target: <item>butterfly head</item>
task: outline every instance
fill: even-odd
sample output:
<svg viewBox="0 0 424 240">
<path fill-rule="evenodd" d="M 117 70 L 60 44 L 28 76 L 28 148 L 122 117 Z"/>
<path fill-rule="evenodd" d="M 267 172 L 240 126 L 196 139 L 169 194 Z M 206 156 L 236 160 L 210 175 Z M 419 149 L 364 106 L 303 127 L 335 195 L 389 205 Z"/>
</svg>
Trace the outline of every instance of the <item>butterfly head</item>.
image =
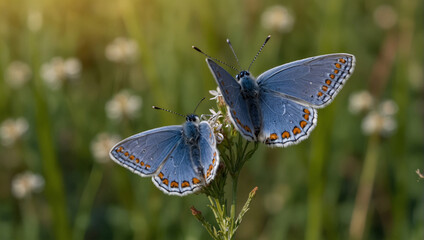
<svg viewBox="0 0 424 240">
<path fill-rule="evenodd" d="M 190 114 L 186 116 L 186 121 L 189 122 L 199 123 L 200 121 L 200 117 L 199 119 L 198 115 L 192 114 Z"/>
<path fill-rule="evenodd" d="M 245 71 L 241 71 L 238 75 L 237 73 L 236 78 L 239 82 L 243 77 L 247 77 L 251 75 L 250 74 L 249 72 L 244 70 Z"/>
</svg>

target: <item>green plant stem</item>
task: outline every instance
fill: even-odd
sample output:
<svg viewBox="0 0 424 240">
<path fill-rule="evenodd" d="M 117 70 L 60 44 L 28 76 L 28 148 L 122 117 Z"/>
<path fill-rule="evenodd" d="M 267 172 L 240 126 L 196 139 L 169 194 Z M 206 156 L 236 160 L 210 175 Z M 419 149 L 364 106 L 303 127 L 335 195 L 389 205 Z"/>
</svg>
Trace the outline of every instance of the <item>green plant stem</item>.
<svg viewBox="0 0 424 240">
<path fill-rule="evenodd" d="M 29 240 L 35 240 L 39 239 L 39 221 L 38 221 L 35 207 L 34 203 L 34 199 L 30 196 L 30 197 L 23 199 L 23 200 L 20 204 L 21 212 L 23 217 L 22 222 L 23 220 L 23 235 L 24 239 Z"/>
<path fill-rule="evenodd" d="M 84 239 L 85 234 L 90 221 L 90 215 L 94 200 L 97 193 L 103 177 L 103 172 L 99 165 L 95 164 L 92 169 L 89 177 L 82 194 L 79 206 L 74 225 L 73 234 L 73 239 L 75 240 Z"/>
<path fill-rule="evenodd" d="M 252 157 L 253 153 L 257 150 L 258 144 L 254 145 L 253 149 L 246 153 L 250 142 L 243 143 L 241 136 L 238 136 L 237 142 L 235 142 L 230 138 L 226 138 L 222 145 L 221 158 L 225 164 L 226 169 L 222 169 L 214 181 L 226 182 L 227 174 L 228 172 L 230 174 L 232 181 L 232 196 L 229 217 L 227 211 L 227 201 L 225 197 L 221 196 L 224 192 L 224 185 L 211 183 L 204 192 L 207 195 L 210 202 L 210 208 L 214 214 L 219 230 L 218 230 L 206 221 L 201 214 L 201 212 L 192 207 L 192 214 L 199 220 L 209 233 L 213 239 L 225 240 L 229 240 L 233 239 L 245 213 L 249 210 L 249 206 L 256 193 L 257 187 L 252 190 L 248 198 L 238 216 L 236 216 L 237 204 L 237 199 L 238 179 L 242 168 L 245 162 Z M 235 151 L 231 150 L 235 147 Z"/>
<path fill-rule="evenodd" d="M 192 213 L 202 224 L 206 229 L 210 235 L 211 236 L 216 240 L 220 240 L 214 236 L 216 236 L 214 231 L 211 226 L 205 219 L 200 211 L 198 211 L 193 205 L 191 208 Z M 213 201 L 211 197 L 208 197 L 209 200 L 212 205 L 213 203 Z"/>
<path fill-rule="evenodd" d="M 363 238 L 367 215 L 374 183 L 375 176 L 377 171 L 378 160 L 379 142 L 379 138 L 378 134 L 375 134 L 370 137 L 365 158 L 364 163 L 363 170 L 361 175 L 357 194 L 353 211 L 349 232 L 350 239 L 355 240 L 359 240 Z"/>
<path fill-rule="evenodd" d="M 237 190 L 238 178 L 239 174 L 237 174 L 233 177 L 232 182 L 232 201 L 230 217 L 231 217 L 231 228 L 229 232 L 233 232 L 235 225 L 236 212 L 237 196 Z"/>
<path fill-rule="evenodd" d="M 36 127 L 38 146 L 40 150 L 41 158 L 43 161 L 43 166 L 46 185 L 45 190 L 51 211 L 53 228 L 55 233 L 55 239 L 62 240 L 71 239 L 65 193 L 65 188 L 63 182 L 62 172 L 57 160 L 56 155 L 53 137 L 51 120 L 50 118 L 47 104 L 40 77 L 38 71 L 34 73 L 35 78 L 34 85 L 34 97 L 36 113 Z M 38 69 L 38 64 L 33 64 L 37 66 L 37 67 L 33 69 Z"/>
</svg>

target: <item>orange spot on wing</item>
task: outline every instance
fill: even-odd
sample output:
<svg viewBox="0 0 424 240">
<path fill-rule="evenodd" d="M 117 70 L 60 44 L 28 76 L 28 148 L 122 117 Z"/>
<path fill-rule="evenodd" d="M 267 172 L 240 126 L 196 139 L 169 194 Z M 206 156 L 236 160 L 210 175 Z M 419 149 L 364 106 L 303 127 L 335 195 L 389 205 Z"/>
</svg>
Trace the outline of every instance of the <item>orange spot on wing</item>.
<svg viewBox="0 0 424 240">
<path fill-rule="evenodd" d="M 335 69 L 333 72 L 336 74 L 338 74 L 339 70 Z"/>
<path fill-rule="evenodd" d="M 339 63 L 337 63 L 335 64 L 336 68 L 341 68 L 341 64 Z"/>
<path fill-rule="evenodd" d="M 340 57 L 339 62 L 344 63 L 346 62 L 346 60 L 342 58 L 341 59 Z"/>
<path fill-rule="evenodd" d="M 318 92 L 317 96 L 318 95 L 320 97 L 324 94 L 322 92 Z"/>
<path fill-rule="evenodd" d="M 146 164 L 142 161 L 140 161 L 140 165 L 143 166 Z"/>
<path fill-rule="evenodd" d="M 300 128 L 296 127 L 294 127 L 292 131 L 294 135 L 298 135 L 297 134 L 301 133 L 301 132 Z"/>
<path fill-rule="evenodd" d="M 179 184 L 175 181 L 172 181 L 171 184 L 171 188 L 178 188 Z"/>
<path fill-rule="evenodd" d="M 130 158 L 130 160 L 134 160 L 135 159 L 134 155 L 132 155 L 128 158 Z"/>
<path fill-rule="evenodd" d="M 269 138 L 272 140 L 277 140 L 278 138 L 277 134 L 276 133 L 272 133 Z"/>
<path fill-rule="evenodd" d="M 236 111 L 234 110 L 232 111 L 233 115 L 236 115 Z"/>
<path fill-rule="evenodd" d="M 241 125 L 241 121 L 237 118 L 236 117 L 236 122 L 240 125 Z"/>
<path fill-rule="evenodd" d="M 162 182 L 163 184 L 168 185 L 169 184 L 169 180 L 166 178 L 162 180 Z"/>
<path fill-rule="evenodd" d="M 288 139 L 290 137 L 290 133 L 288 131 L 284 131 L 282 134 L 282 138 L 284 139 Z"/>
<path fill-rule="evenodd" d="M 123 147 L 120 147 L 116 149 L 116 153 L 117 151 L 118 153 L 123 151 Z"/>
<path fill-rule="evenodd" d="M 325 82 L 327 85 L 331 85 L 332 81 L 327 79 Z"/>
<path fill-rule="evenodd" d="M 216 161 L 215 156 L 212 161 L 212 162 L 214 165 Z"/>
<path fill-rule="evenodd" d="M 137 163 L 141 162 L 140 161 L 137 157 L 136 162 Z"/>
<path fill-rule="evenodd" d="M 324 85 L 322 88 L 323 91 L 327 91 L 328 89 L 328 87 Z"/>
<path fill-rule="evenodd" d="M 309 110 L 305 108 L 304 110 L 303 108 L 303 112 L 307 114 L 310 114 L 310 111 Z"/>
<path fill-rule="evenodd" d="M 228 95 L 229 93 L 227 89 L 225 89 L 226 94 Z"/>
<path fill-rule="evenodd" d="M 214 151 L 213 156 L 216 157 L 216 152 L 215 153 Z"/>
<path fill-rule="evenodd" d="M 159 178 L 162 179 L 164 178 L 164 175 L 161 171 L 158 175 Z"/>
<path fill-rule="evenodd" d="M 183 181 L 181 185 L 183 188 L 188 187 L 190 187 L 190 183 L 187 181 Z"/>
<path fill-rule="evenodd" d="M 305 120 L 309 120 L 309 114 L 304 114 L 303 116 Z"/>
<path fill-rule="evenodd" d="M 192 182 L 193 184 L 197 184 L 201 182 L 198 178 L 192 178 Z"/>
<path fill-rule="evenodd" d="M 219 71 L 217 71 L 217 76 L 220 77 L 221 77 L 221 75 Z M 223 83 L 223 81 L 220 82 Z"/>
<path fill-rule="evenodd" d="M 301 122 L 300 120 L 300 127 L 303 128 L 307 125 L 307 122 L 302 120 Z"/>
<path fill-rule="evenodd" d="M 208 169 L 207 172 L 207 177 L 209 177 L 210 176 L 213 169 L 213 165 L 211 164 L 210 164 Z"/>
<path fill-rule="evenodd" d="M 129 153 L 127 152 L 124 153 L 125 156 L 129 156 Z"/>
<path fill-rule="evenodd" d="M 333 74 L 331 74 L 329 75 L 331 79 L 334 79 L 335 77 L 335 75 Z"/>
<path fill-rule="evenodd" d="M 251 129 L 247 126 L 244 126 L 244 128 L 247 132 L 251 133 Z"/>
<path fill-rule="evenodd" d="M 151 166 L 147 164 L 144 166 L 148 169 L 152 167 Z"/>
</svg>

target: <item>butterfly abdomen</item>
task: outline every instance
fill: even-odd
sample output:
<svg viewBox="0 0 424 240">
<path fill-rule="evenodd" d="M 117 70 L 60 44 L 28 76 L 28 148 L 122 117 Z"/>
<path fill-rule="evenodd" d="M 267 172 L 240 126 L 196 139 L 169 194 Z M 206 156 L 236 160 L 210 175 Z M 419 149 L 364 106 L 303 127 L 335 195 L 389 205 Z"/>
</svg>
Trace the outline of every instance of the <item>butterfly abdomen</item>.
<svg viewBox="0 0 424 240">
<path fill-rule="evenodd" d="M 259 96 L 259 87 L 254 78 L 250 76 L 245 76 L 240 79 L 240 84 L 242 88 L 242 95 L 245 100 L 247 105 L 250 118 L 254 128 L 254 133 L 257 138 L 259 136 L 260 130 L 262 126 L 262 118 L 260 109 Z"/>
<path fill-rule="evenodd" d="M 184 124 L 183 129 L 183 135 L 185 139 L 185 143 L 188 147 L 190 150 L 190 154 L 191 164 L 197 175 L 201 179 L 205 178 L 204 177 L 204 173 L 202 164 L 200 160 L 201 156 L 200 157 L 199 139 L 200 137 L 199 126 L 197 123 L 188 121 Z"/>
</svg>

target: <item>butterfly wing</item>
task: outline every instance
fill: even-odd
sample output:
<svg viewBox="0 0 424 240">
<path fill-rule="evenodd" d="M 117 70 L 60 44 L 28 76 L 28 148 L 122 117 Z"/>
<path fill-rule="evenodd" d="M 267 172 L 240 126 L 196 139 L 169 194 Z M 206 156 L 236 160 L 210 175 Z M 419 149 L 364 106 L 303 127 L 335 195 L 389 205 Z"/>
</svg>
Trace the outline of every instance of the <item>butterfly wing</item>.
<svg viewBox="0 0 424 240">
<path fill-rule="evenodd" d="M 219 154 L 216 146 L 216 142 L 214 134 L 209 124 L 205 120 L 199 124 L 199 140 L 196 147 L 186 143 L 182 138 L 176 148 L 171 154 L 157 175 L 152 178 L 155 185 L 164 192 L 168 194 L 183 196 L 197 191 L 210 182 L 215 176 L 217 168 L 219 164 Z"/>
<path fill-rule="evenodd" d="M 298 143 L 308 137 L 309 133 L 313 130 L 316 125 L 317 118 L 317 114 L 315 109 L 309 106 L 300 104 L 290 99 L 283 97 L 277 93 L 265 90 L 261 90 L 260 97 L 260 103 L 263 120 L 263 126 L 258 140 L 268 145 L 273 146 L 283 147 Z"/>
<path fill-rule="evenodd" d="M 210 125 L 205 120 L 199 124 L 200 139 L 199 137 L 200 160 L 203 167 L 203 171 L 206 175 L 205 180 L 208 185 L 212 179 L 213 180 L 216 174 L 217 169 L 219 164 L 219 154 L 218 150 L 216 146 L 216 139 L 212 129 Z"/>
<path fill-rule="evenodd" d="M 155 175 L 169 155 L 175 149 L 177 144 L 182 138 L 182 126 L 167 126 L 143 132 L 132 136 L 118 143 L 111 149 L 110 154 L 111 159 L 122 166 L 126 167 L 133 172 L 142 176 L 150 176 Z"/>
<path fill-rule="evenodd" d="M 276 92 L 288 98 L 319 108 L 323 107 L 330 103 L 340 90 L 353 71 L 355 64 L 355 56 L 348 54 L 341 53 L 337 54 L 332 54 L 313 57 L 304 59 L 278 66 L 267 71 L 262 74 L 257 78 L 258 84 L 261 88 Z"/>
<path fill-rule="evenodd" d="M 212 60 L 208 58 L 206 60 L 209 67 L 221 91 L 223 97 L 227 105 L 227 108 L 233 124 L 242 135 L 248 140 L 252 141 L 256 141 L 256 137 L 254 134 L 254 128 L 251 120 L 249 114 L 247 105 L 244 99 L 241 94 L 241 87 L 237 81 L 224 69 Z"/>
<path fill-rule="evenodd" d="M 178 143 L 174 151 L 170 155 L 163 166 L 160 170 L 157 175 L 152 178 L 153 183 L 161 190 L 165 193 L 172 195 L 176 195 L 183 196 L 194 192 L 199 190 L 204 184 L 203 179 L 201 175 L 193 165 L 190 152 L 190 146 L 185 143 L 184 139 L 181 139 Z"/>
</svg>

